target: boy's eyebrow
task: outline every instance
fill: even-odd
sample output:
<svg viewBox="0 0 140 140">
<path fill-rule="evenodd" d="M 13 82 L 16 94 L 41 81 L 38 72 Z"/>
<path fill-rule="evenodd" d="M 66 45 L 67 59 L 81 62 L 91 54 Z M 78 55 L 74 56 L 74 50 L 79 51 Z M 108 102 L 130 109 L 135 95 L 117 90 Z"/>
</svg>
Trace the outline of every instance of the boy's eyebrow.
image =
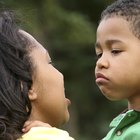
<svg viewBox="0 0 140 140">
<path fill-rule="evenodd" d="M 101 48 L 101 46 L 99 42 L 96 42 L 95 44 L 95 48 Z"/>
<path fill-rule="evenodd" d="M 110 40 L 106 40 L 105 42 L 106 46 L 112 46 L 112 44 L 118 43 L 122 43 L 122 41 L 116 39 L 112 39 Z"/>
<path fill-rule="evenodd" d="M 115 39 L 109 39 L 111 40 L 106 40 L 105 43 L 106 46 L 111 46 L 113 44 L 118 43 L 122 43 L 122 41 Z M 95 44 L 95 48 L 101 48 L 101 46 L 100 42 L 96 42 Z"/>
</svg>

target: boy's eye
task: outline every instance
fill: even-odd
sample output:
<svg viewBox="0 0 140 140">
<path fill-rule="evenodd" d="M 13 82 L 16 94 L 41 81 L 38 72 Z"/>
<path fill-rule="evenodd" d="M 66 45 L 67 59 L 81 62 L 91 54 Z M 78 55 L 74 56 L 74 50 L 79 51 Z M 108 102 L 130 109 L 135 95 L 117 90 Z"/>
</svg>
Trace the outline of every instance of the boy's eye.
<svg viewBox="0 0 140 140">
<path fill-rule="evenodd" d="M 123 51 L 115 49 L 110 52 L 115 55 L 116 55 L 122 52 Z"/>
<path fill-rule="evenodd" d="M 97 58 L 97 59 L 101 58 L 102 54 L 103 53 L 98 53 L 96 54 Z"/>
</svg>

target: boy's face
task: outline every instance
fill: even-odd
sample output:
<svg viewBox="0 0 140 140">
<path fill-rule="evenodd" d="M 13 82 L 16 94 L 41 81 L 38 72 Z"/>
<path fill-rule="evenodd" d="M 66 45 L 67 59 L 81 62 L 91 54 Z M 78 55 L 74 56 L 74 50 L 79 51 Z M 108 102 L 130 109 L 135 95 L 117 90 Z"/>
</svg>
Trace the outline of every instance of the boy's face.
<svg viewBox="0 0 140 140">
<path fill-rule="evenodd" d="M 138 96 L 140 96 L 140 40 L 134 36 L 135 35 L 131 32 L 130 27 L 128 22 L 122 18 L 118 17 L 113 17 L 106 19 L 102 20 L 98 27 L 97 32 L 96 47 L 95 47 L 98 58 L 95 70 L 96 82 L 102 93 L 109 99 L 113 100 L 117 100 L 124 99 L 133 100 L 137 99 Z"/>
</svg>

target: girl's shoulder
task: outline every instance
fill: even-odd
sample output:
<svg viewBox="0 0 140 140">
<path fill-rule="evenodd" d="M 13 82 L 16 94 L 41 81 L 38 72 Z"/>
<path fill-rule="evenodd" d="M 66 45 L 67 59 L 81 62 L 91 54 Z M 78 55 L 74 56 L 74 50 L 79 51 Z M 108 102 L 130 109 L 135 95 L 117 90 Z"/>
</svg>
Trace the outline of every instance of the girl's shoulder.
<svg viewBox="0 0 140 140">
<path fill-rule="evenodd" d="M 53 127 L 49 128 L 51 127 L 34 127 L 32 128 L 19 139 L 17 140 L 75 140 L 71 137 L 70 137 L 68 132 L 61 129 L 60 129 Z"/>
</svg>

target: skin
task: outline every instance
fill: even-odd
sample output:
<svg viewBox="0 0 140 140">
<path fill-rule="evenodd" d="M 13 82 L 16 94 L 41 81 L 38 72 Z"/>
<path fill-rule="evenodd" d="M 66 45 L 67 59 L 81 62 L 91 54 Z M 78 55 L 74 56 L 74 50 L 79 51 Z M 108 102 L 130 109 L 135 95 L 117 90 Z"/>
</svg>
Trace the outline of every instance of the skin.
<svg viewBox="0 0 140 140">
<path fill-rule="evenodd" d="M 42 121 L 35 120 L 33 121 L 26 121 L 23 127 L 22 132 L 26 133 L 27 132 L 33 127 L 41 127 L 39 126 L 44 127 L 53 127 L 51 126 L 47 123 L 42 122 Z"/>
<path fill-rule="evenodd" d="M 31 44 L 30 56 L 34 67 L 34 69 L 32 77 L 33 82 L 32 87 L 28 94 L 31 102 L 32 108 L 31 114 L 29 118 L 29 122 L 33 122 L 35 121 L 47 123 L 51 125 L 52 126 L 59 127 L 57 126 L 61 125 L 69 120 L 69 116 L 68 107 L 70 103 L 70 101 L 65 97 L 64 86 L 64 81 L 63 74 L 56 69 L 51 63 L 51 59 L 48 52 L 38 41 L 34 39 L 31 35 L 24 31 L 20 31 L 22 34 L 30 40 Z M 25 124 L 25 126 L 29 126 L 26 123 Z"/>
<path fill-rule="evenodd" d="M 100 23 L 97 30 L 97 36 L 95 48 L 98 59 L 97 61 L 95 70 L 96 82 L 99 88 L 103 94 L 105 96 L 109 99 L 112 100 L 118 100 L 127 99 L 128 101 L 128 105 L 129 109 L 133 109 L 138 110 L 140 111 L 140 40 L 132 33 L 129 22 L 120 17 L 115 16 L 105 19 L 103 19 Z"/>
</svg>

